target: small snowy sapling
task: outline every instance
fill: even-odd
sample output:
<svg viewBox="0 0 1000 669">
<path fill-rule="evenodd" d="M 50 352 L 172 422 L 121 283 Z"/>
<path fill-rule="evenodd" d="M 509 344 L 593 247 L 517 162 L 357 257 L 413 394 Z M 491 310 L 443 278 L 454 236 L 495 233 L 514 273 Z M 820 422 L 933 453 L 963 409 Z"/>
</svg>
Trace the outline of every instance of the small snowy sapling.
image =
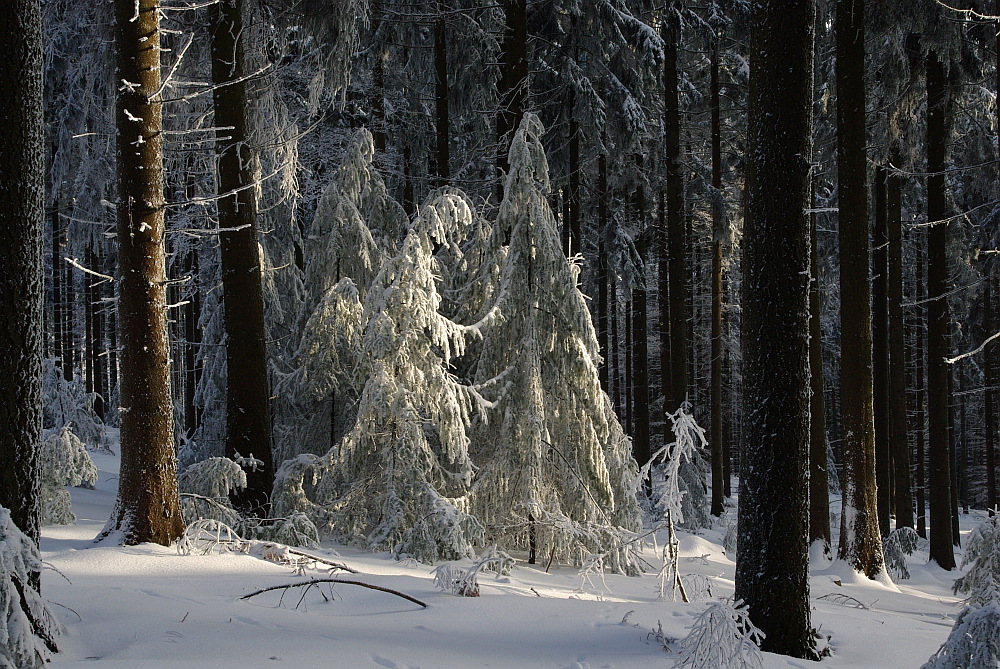
<svg viewBox="0 0 1000 669">
<path fill-rule="evenodd" d="M 753 625 L 746 607 L 740 602 L 717 601 L 709 603 L 707 607 L 696 619 L 689 634 L 678 643 L 680 647 L 676 667 L 692 669 L 730 669 L 750 667 L 758 669 L 763 666 L 759 645 L 765 634 Z"/>
<path fill-rule="evenodd" d="M 916 550 L 919 536 L 913 528 L 905 527 L 899 527 L 892 531 L 883 543 L 883 551 L 886 568 L 892 580 L 900 580 L 909 579 L 910 575 L 907 564 L 906 556 L 911 555 Z"/>
<path fill-rule="evenodd" d="M 41 513 L 42 524 L 70 524 L 75 522 L 70 494 L 66 486 L 92 485 L 97 481 L 98 472 L 84 444 L 67 425 L 57 430 L 46 430 L 39 448 L 40 489 L 42 498 Z"/>
</svg>

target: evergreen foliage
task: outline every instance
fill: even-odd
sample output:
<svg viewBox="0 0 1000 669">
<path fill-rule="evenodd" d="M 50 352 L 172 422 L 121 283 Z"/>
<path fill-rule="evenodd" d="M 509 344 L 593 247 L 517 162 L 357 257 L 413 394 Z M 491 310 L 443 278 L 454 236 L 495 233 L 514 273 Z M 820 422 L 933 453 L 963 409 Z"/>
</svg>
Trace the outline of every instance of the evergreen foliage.
<svg viewBox="0 0 1000 669">
<path fill-rule="evenodd" d="M 69 524 L 75 522 L 76 518 L 72 511 L 72 500 L 66 486 L 92 485 L 97 481 L 98 471 L 84 444 L 67 425 L 58 430 L 47 430 L 39 447 L 38 458 L 40 476 L 41 510 L 41 524 Z"/>
<path fill-rule="evenodd" d="M 907 564 L 906 557 L 910 555 L 916 550 L 919 537 L 914 529 L 909 527 L 899 527 L 892 531 L 883 542 L 883 548 L 884 560 L 887 571 L 893 580 L 910 579 L 910 573 Z"/>
<path fill-rule="evenodd" d="M 36 578 L 42 566 L 37 546 L 14 525 L 7 509 L 0 507 L 0 621 L 0 667 L 7 669 L 23 669 L 40 667 L 50 660 L 50 652 L 56 651 L 55 640 L 63 629 L 37 591 Z"/>
<path fill-rule="evenodd" d="M 694 669 L 722 669 L 753 668 L 760 669 L 763 665 L 759 645 L 765 636 L 751 621 L 746 607 L 740 602 L 717 602 L 709 602 L 706 609 L 698 615 L 688 635 L 679 642 L 680 647 L 676 667 Z"/>
<path fill-rule="evenodd" d="M 953 588 L 955 593 L 967 594 L 966 602 L 972 606 L 986 606 L 991 602 L 1000 603 L 1000 517 L 995 515 L 986 519 L 970 533 L 966 541 L 962 567 L 968 570 L 965 575 L 956 580 Z"/>
<path fill-rule="evenodd" d="M 611 409 L 598 380 L 599 348 L 587 305 L 578 287 L 579 266 L 566 259 L 561 249 L 558 229 L 547 200 L 548 168 L 542 144 L 543 129 L 536 115 L 526 114 L 513 140 L 509 155 L 510 171 L 493 236 L 510 241 L 497 249 L 500 286 L 498 304 L 503 319 L 486 332 L 476 380 L 481 384 L 496 384 L 500 390 L 490 423 L 477 425 L 475 434 L 480 471 L 473 492 L 473 510 L 486 526 L 489 538 L 504 547 L 533 548 L 542 554 L 579 563 L 589 553 L 603 553 L 617 544 L 620 532 L 638 529 L 639 512 L 631 486 L 636 477 L 636 467 L 616 416 Z M 629 559 L 622 548 L 614 548 L 608 561 L 615 570 L 627 569 Z"/>
</svg>

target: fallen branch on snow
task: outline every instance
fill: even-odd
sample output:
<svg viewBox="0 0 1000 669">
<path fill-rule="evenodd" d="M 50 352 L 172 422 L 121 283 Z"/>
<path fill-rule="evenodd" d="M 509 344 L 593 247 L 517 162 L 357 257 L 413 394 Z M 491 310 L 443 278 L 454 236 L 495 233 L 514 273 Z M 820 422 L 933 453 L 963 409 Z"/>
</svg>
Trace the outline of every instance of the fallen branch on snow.
<svg viewBox="0 0 1000 669">
<path fill-rule="evenodd" d="M 307 588 L 320 584 L 325 583 L 353 585 L 394 595 L 416 604 L 423 608 L 427 608 L 427 604 L 411 596 L 396 590 L 363 582 L 350 580 L 330 579 L 314 579 L 307 581 L 274 586 L 264 588 L 240 597 L 242 601 L 270 591 L 281 590 L 288 590 L 292 588 L 303 587 Z"/>
</svg>

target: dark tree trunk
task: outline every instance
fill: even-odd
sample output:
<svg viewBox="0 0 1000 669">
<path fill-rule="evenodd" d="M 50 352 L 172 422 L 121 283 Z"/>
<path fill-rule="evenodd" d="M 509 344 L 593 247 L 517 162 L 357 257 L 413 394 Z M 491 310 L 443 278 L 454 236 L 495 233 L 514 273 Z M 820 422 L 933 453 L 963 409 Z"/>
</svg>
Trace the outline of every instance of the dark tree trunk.
<svg viewBox="0 0 1000 669">
<path fill-rule="evenodd" d="M 624 421 L 623 408 L 622 383 L 620 366 L 619 315 L 618 282 L 616 277 L 612 275 L 609 279 L 609 346 L 610 364 L 608 381 L 611 388 L 612 398 L 619 421 Z"/>
<path fill-rule="evenodd" d="M 949 353 L 949 311 L 946 295 L 949 283 L 947 263 L 947 223 L 930 226 L 928 237 L 928 357 L 927 396 L 930 503 L 930 558 L 945 570 L 955 569 L 952 535 L 950 453 L 948 427 L 950 366 L 944 361 Z M 927 56 L 927 170 L 932 176 L 927 177 L 927 214 L 929 222 L 939 221 L 947 217 L 944 169 L 946 165 L 946 145 L 950 99 L 944 66 L 932 50 Z"/>
<path fill-rule="evenodd" d="M 58 198 L 49 210 L 49 217 L 51 228 L 51 247 L 52 315 L 52 324 L 54 336 L 53 349 L 57 364 L 65 377 L 65 357 L 64 352 L 65 340 L 63 328 L 62 306 L 63 302 L 62 278 L 62 263 L 60 250 L 61 240 L 61 228 L 59 218 L 59 206 Z"/>
<path fill-rule="evenodd" d="M 633 295 L 630 295 L 625 303 L 624 324 L 624 380 L 625 426 L 626 431 L 633 439 L 633 452 L 635 451 L 634 410 L 633 399 L 634 395 L 633 390 L 634 386 L 633 365 L 634 348 L 633 333 L 634 310 Z"/>
<path fill-rule="evenodd" d="M 597 195 L 598 215 L 597 225 L 598 247 L 597 255 L 598 271 L 598 294 L 596 319 L 597 325 L 597 335 L 603 362 L 599 368 L 599 378 L 602 389 L 610 394 L 610 383 L 609 369 L 613 364 L 613 360 L 610 356 L 609 339 L 609 293 L 608 295 L 609 267 L 607 253 L 608 215 L 607 157 L 602 146 L 598 159 L 598 190 Z"/>
<path fill-rule="evenodd" d="M 822 350 L 821 301 L 818 267 L 818 243 L 816 213 L 810 215 L 810 289 L 809 293 L 810 369 L 810 484 L 810 526 L 809 535 L 810 543 L 821 540 L 827 549 L 832 545 L 829 506 L 829 483 L 826 428 L 826 415 Z"/>
<path fill-rule="evenodd" d="M 926 439 L 926 405 L 925 322 L 925 272 L 926 258 L 925 245 L 926 241 L 924 235 L 918 233 L 915 290 L 917 305 L 915 336 L 915 426 L 916 490 L 916 505 L 917 509 L 916 526 L 919 537 L 927 538 L 926 516 L 927 512 L 926 495 L 925 443 Z"/>
<path fill-rule="evenodd" d="M 569 106 L 570 117 L 568 142 L 569 146 L 569 174 L 567 194 L 567 217 L 568 237 L 569 243 L 567 247 L 568 257 L 575 257 L 582 253 L 582 236 L 580 210 L 581 206 L 580 193 L 580 174 L 581 170 L 580 157 L 580 141 L 579 124 L 575 118 L 576 97 L 571 86 Z"/>
<path fill-rule="evenodd" d="M 94 348 L 95 364 L 94 389 L 96 396 L 94 403 L 94 411 L 102 421 L 106 421 L 108 393 L 108 371 L 107 348 L 105 344 L 106 324 L 106 309 L 104 300 L 105 288 L 105 280 L 95 279 L 92 285 L 92 298 L 94 302 L 94 337 L 92 344 Z M 92 268 L 104 274 L 104 258 L 99 249 L 93 255 L 94 263 Z"/>
<path fill-rule="evenodd" d="M 663 67 L 666 191 L 665 207 L 667 244 L 669 293 L 667 297 L 669 312 L 669 346 L 670 372 L 669 395 L 665 395 L 664 412 L 673 413 L 687 397 L 688 383 L 688 344 L 687 273 L 686 249 L 684 243 L 685 231 L 680 134 L 678 50 L 680 31 L 676 13 L 681 5 L 677 0 L 668 3 L 667 14 L 661 28 L 664 45 L 664 60 Z"/>
<path fill-rule="evenodd" d="M 62 274 L 63 296 L 62 312 L 63 316 L 63 365 L 64 378 L 68 381 L 75 380 L 76 364 L 76 342 L 75 319 L 76 294 L 72 266 L 66 262 L 63 255 L 68 253 L 68 226 L 60 225 L 61 231 L 61 253 L 59 258 L 58 271 Z"/>
<path fill-rule="evenodd" d="M 997 505 L 996 464 L 996 444 L 995 385 L 997 381 L 997 356 L 993 345 L 988 345 L 984 350 L 984 371 L 985 379 L 984 408 L 985 451 L 986 469 L 987 503 L 991 516 L 995 514 Z M 993 277 L 987 274 L 985 284 L 984 299 L 986 331 L 990 333 L 995 332 L 997 327 L 996 310 L 996 287 Z"/>
<path fill-rule="evenodd" d="M 216 87 L 213 92 L 216 126 L 228 128 L 217 132 L 218 161 L 219 226 L 227 231 L 220 233 L 227 369 L 227 457 L 252 456 L 263 464 L 247 471 L 247 489 L 235 497 L 237 505 L 250 513 L 267 515 L 274 474 L 271 446 L 271 426 L 261 259 L 258 237 L 253 155 L 249 143 L 244 47 L 243 0 L 223 0 L 210 7 L 212 30 L 212 79 Z"/>
<path fill-rule="evenodd" d="M 631 329 L 633 342 L 631 358 L 633 371 L 632 375 L 634 428 L 633 433 L 633 455 L 637 463 L 642 466 L 649 462 L 651 453 L 650 442 L 649 392 L 647 334 L 647 294 L 644 286 L 633 288 L 632 295 L 632 324 Z"/>
<path fill-rule="evenodd" d="M 841 308 L 841 397 L 843 436 L 843 508 L 838 556 L 872 579 L 884 570 L 877 513 L 873 403 L 873 374 L 869 271 L 870 265 L 865 117 L 863 0 L 838 0 L 836 11 L 837 53 L 836 85 L 838 98 L 837 113 L 839 194 L 840 217 L 839 221 Z"/>
<path fill-rule="evenodd" d="M 886 170 L 880 166 L 875 169 L 874 184 L 874 211 L 872 269 L 872 313 L 873 403 L 877 499 L 877 513 L 880 531 L 883 537 L 889 534 L 891 513 L 890 502 L 890 472 L 891 468 L 889 434 L 889 390 L 888 375 L 889 365 L 888 334 L 888 227 L 886 204 Z"/>
<path fill-rule="evenodd" d="M 527 5 L 527 0 L 500 0 L 505 16 L 505 26 L 501 44 L 500 65 L 500 78 L 498 84 L 498 94 L 500 106 L 496 119 L 497 151 L 496 158 L 498 186 L 498 201 L 502 200 L 503 190 L 503 177 L 509 171 L 508 152 L 513 135 L 519 126 L 524 112 L 528 86 Z"/>
<path fill-rule="evenodd" d="M 402 153 L 403 169 L 403 206 L 408 216 L 413 216 L 415 212 L 416 206 L 414 188 L 413 168 L 412 161 L 412 150 L 408 144 L 403 147 Z"/>
<path fill-rule="evenodd" d="M 42 255 L 45 216 L 44 199 L 44 171 L 43 72 L 41 3 L 37 0 L 13 0 L 0 5 L 0 28 L 4 36 L 5 56 L 0 63 L 0 89 L 4 95 L 3 121 L 0 125 L 0 254 L 0 386 L 0 488 L 0 505 L 9 510 L 14 524 L 37 544 L 39 538 L 40 504 L 37 446 L 42 436 L 42 365 L 44 293 Z"/>
<path fill-rule="evenodd" d="M 671 372 L 672 368 L 670 343 L 672 327 L 670 316 L 669 254 L 668 234 L 666 219 L 666 202 L 665 193 L 661 191 L 659 199 L 656 242 L 657 250 L 658 323 L 660 346 L 660 370 L 661 390 L 665 408 L 673 394 L 671 383 Z"/>
<path fill-rule="evenodd" d="M 727 235 L 723 210 L 721 140 L 721 112 L 719 70 L 719 39 L 717 35 L 710 48 L 711 143 L 712 159 L 712 186 L 714 191 L 712 256 L 711 295 L 711 415 L 710 439 L 712 468 L 712 488 L 711 513 L 718 517 L 724 512 L 725 486 L 723 431 L 723 343 L 722 339 L 723 323 L 723 248 Z"/>
<path fill-rule="evenodd" d="M 120 391 L 121 466 L 118 501 L 101 537 L 120 531 L 125 545 L 149 542 L 168 545 L 183 532 L 183 522 L 179 511 L 171 397 L 164 246 L 165 234 L 162 153 L 162 110 L 158 93 L 160 86 L 160 55 L 159 4 L 157 0 L 116 0 L 115 38 L 117 53 L 117 78 L 138 85 L 119 89 L 116 109 L 118 173 L 118 239 L 119 287 L 118 312 L 122 347 Z"/>
<path fill-rule="evenodd" d="M 948 394 L 949 400 L 948 425 L 949 461 L 951 484 L 950 512 L 952 517 L 951 525 L 952 531 L 952 542 L 955 547 L 960 547 L 959 505 L 960 501 L 960 487 L 959 460 L 960 441 L 963 436 L 961 432 L 960 409 L 962 402 L 962 380 L 960 372 L 954 365 L 948 365 Z M 951 354 L 951 339 L 949 335 L 949 343 L 948 350 Z M 956 375 L 957 377 L 958 392 L 956 395 Z"/>
<path fill-rule="evenodd" d="M 903 307 L 902 248 L 902 185 L 900 175 L 890 171 L 887 177 L 888 265 L 888 295 L 889 403 L 889 438 L 893 477 L 895 527 L 914 527 L 911 462 L 906 421 L 906 382 Z M 897 159 L 892 163 L 898 165 L 901 161 Z"/>
<path fill-rule="evenodd" d="M 744 238 L 741 333 L 743 352 L 743 425 L 740 458 L 741 479 L 735 597 L 747 603 L 752 621 L 765 633 L 762 650 L 803 658 L 816 658 L 810 620 L 808 561 L 809 332 L 808 327 L 809 253 L 809 161 L 811 150 L 814 2 L 810 0 L 793 3 L 762 0 L 755 5 L 750 28 L 750 52 L 754 54 L 750 71 L 747 180 L 748 198 Z"/>
<path fill-rule="evenodd" d="M 373 61 L 372 68 L 372 103 L 374 122 L 372 130 L 374 148 L 377 154 L 383 155 L 386 151 L 385 76 L 385 62 L 382 49 L 379 49 Z M 381 0 L 373 0 L 370 6 L 370 18 L 373 34 L 380 33 L 383 13 Z"/>
<path fill-rule="evenodd" d="M 87 275 L 83 275 L 84 329 L 84 384 L 87 393 L 94 393 L 94 386 L 95 354 L 93 317 L 94 307 L 94 293 L 92 285 L 94 277 Z M 94 268 L 94 259 L 92 249 L 88 247 L 84 256 L 84 263 L 90 270 Z"/>
<path fill-rule="evenodd" d="M 184 307 L 185 343 L 184 351 L 185 363 L 185 433 L 189 439 L 193 437 L 200 423 L 200 411 L 196 401 L 196 392 L 201 378 L 198 351 L 201 340 L 201 328 L 199 323 L 201 315 L 201 294 L 200 285 L 197 279 L 199 272 L 198 253 L 196 248 L 190 248 L 185 259 L 185 268 L 188 274 L 194 278 L 188 302 Z"/>
<path fill-rule="evenodd" d="M 435 97 L 436 151 L 437 177 L 438 185 L 446 185 L 450 180 L 449 94 L 448 73 L 448 51 L 446 21 L 442 14 L 436 20 L 434 30 Z"/>
</svg>

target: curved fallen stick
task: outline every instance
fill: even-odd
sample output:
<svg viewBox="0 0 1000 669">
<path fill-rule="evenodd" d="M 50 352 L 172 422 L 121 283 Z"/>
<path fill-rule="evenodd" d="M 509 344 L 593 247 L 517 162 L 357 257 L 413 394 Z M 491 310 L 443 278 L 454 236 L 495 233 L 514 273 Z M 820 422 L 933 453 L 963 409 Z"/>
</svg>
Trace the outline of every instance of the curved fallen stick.
<svg viewBox="0 0 1000 669">
<path fill-rule="evenodd" d="M 350 580 L 332 579 L 313 579 L 297 583 L 293 583 L 268 587 L 256 591 L 240 597 L 241 600 L 245 600 L 269 591 L 299 587 L 307 587 L 313 585 L 324 583 L 342 584 L 353 585 L 394 595 L 416 604 L 423 608 L 427 608 L 427 604 L 411 596 L 396 590 L 363 582 Z"/>
</svg>

